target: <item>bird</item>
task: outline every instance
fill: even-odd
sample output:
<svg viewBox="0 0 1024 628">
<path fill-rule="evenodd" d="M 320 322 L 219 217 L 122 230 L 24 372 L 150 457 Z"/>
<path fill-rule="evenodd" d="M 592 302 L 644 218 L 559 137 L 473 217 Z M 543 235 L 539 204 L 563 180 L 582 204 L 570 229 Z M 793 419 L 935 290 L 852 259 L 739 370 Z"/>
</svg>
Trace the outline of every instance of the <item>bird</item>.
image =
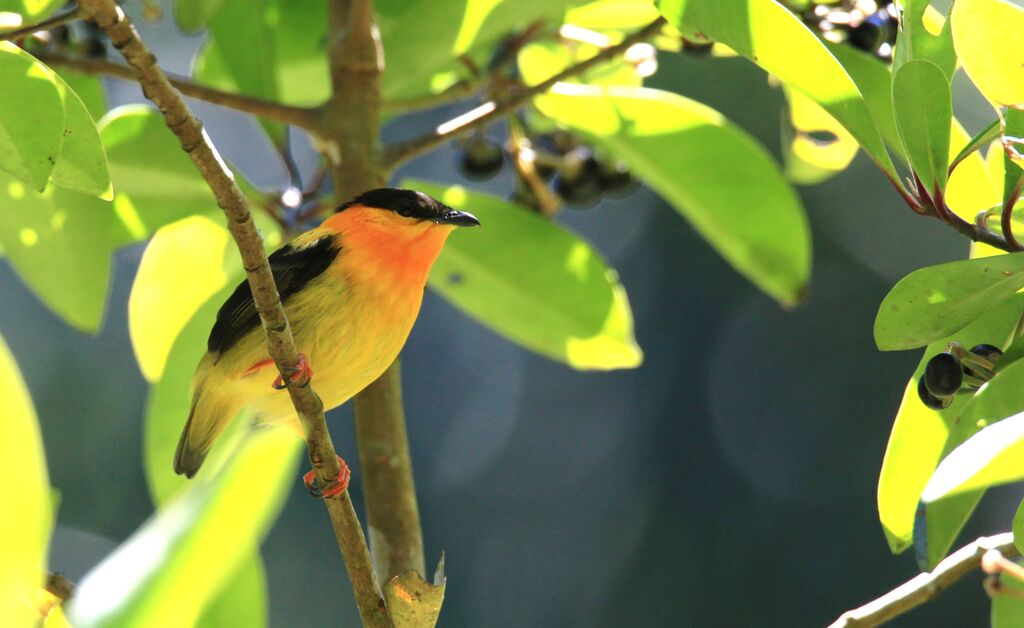
<svg viewBox="0 0 1024 628">
<path fill-rule="evenodd" d="M 267 258 L 301 359 L 291 381 L 309 380 L 316 372 L 316 389 L 327 410 L 340 406 L 379 377 L 398 356 L 419 313 L 428 273 L 454 228 L 480 225 L 472 214 L 454 209 L 424 193 L 409 189 L 381 188 L 364 192 L 342 206 L 318 226 L 299 235 Z M 174 472 L 192 479 L 198 471 L 216 438 L 244 407 L 253 410 L 258 424 L 301 426 L 283 380 L 268 353 L 265 336 L 248 281 L 242 281 L 220 307 L 192 381 L 192 403 L 173 459 Z M 343 475 L 349 471 L 339 457 Z M 311 472 L 305 476 L 308 486 L 313 478 Z"/>
</svg>

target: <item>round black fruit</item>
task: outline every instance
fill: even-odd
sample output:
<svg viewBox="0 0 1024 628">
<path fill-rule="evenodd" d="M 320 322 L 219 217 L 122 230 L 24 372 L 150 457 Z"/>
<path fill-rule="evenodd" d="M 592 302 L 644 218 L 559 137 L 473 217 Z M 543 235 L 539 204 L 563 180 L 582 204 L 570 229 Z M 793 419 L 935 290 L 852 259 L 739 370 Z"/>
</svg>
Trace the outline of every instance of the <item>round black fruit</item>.
<svg viewBox="0 0 1024 628">
<path fill-rule="evenodd" d="M 973 347 L 969 352 L 987 360 L 995 365 L 1004 353 L 999 348 L 989 344 L 980 344 Z M 987 379 L 987 377 L 978 373 L 965 364 L 964 369 L 964 374 L 983 379 Z"/>
<path fill-rule="evenodd" d="M 856 27 L 849 32 L 848 41 L 855 47 L 870 53 L 876 53 L 883 43 L 893 43 L 896 32 L 896 22 L 887 11 L 880 11 L 868 17 Z"/>
<path fill-rule="evenodd" d="M 501 170 L 504 160 L 504 152 L 499 145 L 484 138 L 477 138 L 467 142 L 459 159 L 459 168 L 466 177 L 475 180 L 484 180 L 492 178 Z"/>
<path fill-rule="evenodd" d="M 939 410 L 946 408 L 952 403 L 953 396 L 942 398 L 937 397 L 930 392 L 926 386 L 924 376 L 919 379 L 918 386 L 918 393 L 921 400 L 927 407 Z"/>
<path fill-rule="evenodd" d="M 941 353 L 932 357 L 927 365 L 922 379 L 928 391 L 937 397 L 948 397 L 954 395 L 961 387 L 963 380 L 963 372 L 960 360 L 955 356 L 949 353 Z"/>
</svg>

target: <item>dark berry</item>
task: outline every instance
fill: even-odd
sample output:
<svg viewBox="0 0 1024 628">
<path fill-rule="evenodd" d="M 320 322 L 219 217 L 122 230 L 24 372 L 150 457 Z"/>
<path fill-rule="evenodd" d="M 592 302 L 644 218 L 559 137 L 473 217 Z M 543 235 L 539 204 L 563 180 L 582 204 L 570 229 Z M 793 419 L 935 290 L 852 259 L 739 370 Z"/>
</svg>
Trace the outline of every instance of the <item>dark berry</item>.
<svg viewBox="0 0 1024 628">
<path fill-rule="evenodd" d="M 619 161 L 614 163 L 602 163 L 599 167 L 598 178 L 600 186 L 603 192 L 610 196 L 625 196 L 632 192 L 636 185 L 636 181 L 631 175 L 627 166 Z"/>
<path fill-rule="evenodd" d="M 946 408 L 952 403 L 953 397 L 949 396 L 944 398 L 937 397 L 930 392 L 926 386 L 924 376 L 919 379 L 918 386 L 918 393 L 921 400 L 927 407 L 939 410 Z"/>
<path fill-rule="evenodd" d="M 895 21 L 887 11 L 880 11 L 868 17 L 856 27 L 851 30 L 848 36 L 849 42 L 855 47 L 870 53 L 876 53 L 883 43 L 892 43 L 895 39 L 897 25 Z"/>
<path fill-rule="evenodd" d="M 983 358 L 994 364 L 1004 354 L 999 348 L 989 344 L 980 344 L 973 347 L 970 351 L 973 354 Z"/>
<path fill-rule="evenodd" d="M 600 165 L 589 149 L 581 147 L 566 155 L 561 172 L 555 180 L 554 187 L 555 191 L 567 204 L 582 208 L 590 207 L 596 204 L 600 197 L 602 190 L 600 179 Z"/>
<path fill-rule="evenodd" d="M 601 192 L 600 184 L 596 178 L 584 178 L 576 180 L 569 180 L 560 174 L 554 181 L 554 191 L 568 204 L 580 208 L 588 208 L 594 206 L 600 198 Z"/>
<path fill-rule="evenodd" d="M 578 139 L 570 133 L 565 131 L 558 130 L 551 133 L 540 135 L 533 139 L 535 145 L 542 150 L 559 155 L 565 155 L 580 145 Z"/>
<path fill-rule="evenodd" d="M 963 380 L 963 372 L 960 360 L 950 353 L 941 353 L 932 357 L 927 365 L 922 379 L 928 391 L 938 397 L 948 397 L 954 395 L 961 387 Z"/>
<path fill-rule="evenodd" d="M 970 353 L 985 359 L 995 365 L 1003 353 L 999 348 L 989 344 L 980 344 L 973 347 L 970 351 Z M 982 379 L 987 379 L 988 376 L 979 373 L 970 368 L 966 364 L 963 369 L 965 374 L 971 376 Z"/>
<path fill-rule="evenodd" d="M 459 167 L 462 173 L 468 178 L 476 180 L 484 180 L 492 178 L 501 170 L 504 160 L 504 152 L 499 145 L 484 138 L 476 138 L 467 142 L 459 159 Z"/>
</svg>

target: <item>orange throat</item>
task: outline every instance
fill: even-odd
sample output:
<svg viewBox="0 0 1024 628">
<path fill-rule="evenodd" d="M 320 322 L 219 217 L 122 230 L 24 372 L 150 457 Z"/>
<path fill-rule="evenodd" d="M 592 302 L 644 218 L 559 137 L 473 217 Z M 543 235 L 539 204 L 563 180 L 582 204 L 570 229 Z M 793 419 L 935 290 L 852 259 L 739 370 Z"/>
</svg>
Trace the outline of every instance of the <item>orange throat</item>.
<svg viewBox="0 0 1024 628">
<path fill-rule="evenodd" d="M 341 252 L 340 268 L 347 278 L 360 284 L 376 285 L 386 289 L 421 290 L 425 284 L 430 270 L 453 227 L 426 221 L 415 222 L 391 213 L 357 206 L 338 213 L 327 220 L 323 226 L 340 234 Z"/>
</svg>

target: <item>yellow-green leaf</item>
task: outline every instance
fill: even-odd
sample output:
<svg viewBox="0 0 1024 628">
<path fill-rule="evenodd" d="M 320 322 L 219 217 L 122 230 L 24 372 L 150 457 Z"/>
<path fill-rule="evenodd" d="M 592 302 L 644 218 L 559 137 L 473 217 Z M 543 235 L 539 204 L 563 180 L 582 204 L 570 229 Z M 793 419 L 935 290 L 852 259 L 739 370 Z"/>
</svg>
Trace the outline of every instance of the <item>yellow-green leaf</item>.
<svg viewBox="0 0 1024 628">
<path fill-rule="evenodd" d="M 223 216 L 195 215 L 165 226 L 158 230 L 147 247 L 134 280 L 128 304 L 128 321 L 131 340 L 142 373 L 151 383 L 161 378 L 167 357 L 178 334 L 203 303 L 229 285 L 235 286 L 241 274 L 241 262 L 231 235 L 223 225 Z M 269 248 L 280 244 L 280 228 L 259 211 L 254 215 Z"/>
<path fill-rule="evenodd" d="M 296 453 L 301 443 L 288 429 L 252 429 L 244 435 L 236 450 L 216 472 L 192 481 L 188 489 L 173 498 L 82 580 L 68 609 L 69 620 L 77 628 L 116 626 L 192 626 L 210 600 L 255 549 L 282 506 L 290 482 L 294 480 Z"/>
<path fill-rule="evenodd" d="M 618 87 L 605 88 L 559 83 L 550 92 L 534 100 L 540 111 L 626 163 L 634 175 L 665 198 L 735 269 L 781 303 L 792 304 L 802 297 L 811 272 L 810 235 L 804 210 L 797 195 L 783 177 L 776 163 L 758 143 L 710 108 L 676 94 L 655 89 Z"/>
<path fill-rule="evenodd" d="M 916 59 L 903 64 L 897 71 L 893 79 L 892 94 L 895 117 L 905 151 L 913 170 L 921 180 L 927 193 L 934 195 L 945 189 L 949 159 L 950 130 L 952 122 L 952 104 L 949 79 L 938 66 L 928 60 Z"/>
<path fill-rule="evenodd" d="M 65 118 L 64 85 L 54 73 L 27 53 L 9 42 L 0 41 L 0 170 L 9 173 L 37 191 L 43 190 L 60 153 Z"/>
<path fill-rule="evenodd" d="M 385 600 L 395 628 L 434 628 L 441 610 L 445 591 L 445 582 L 442 574 L 439 582 L 432 584 L 428 582 L 414 569 L 393 577 L 387 584 L 384 591 Z"/>
<path fill-rule="evenodd" d="M 3 418 L 3 436 L 0 440 L 0 491 L 3 498 L 6 515 L 0 518 L 0 613 L 5 626 L 30 628 L 38 623 L 37 594 L 45 581 L 48 544 L 52 526 L 53 513 L 48 476 L 39 426 L 29 394 L 13 356 L 0 337 L 0 414 Z"/>
<path fill-rule="evenodd" d="M 102 319 L 109 281 L 111 252 L 123 241 L 122 225 L 112 204 L 91 196 L 49 186 L 40 194 L 4 173 L 0 173 L 0 212 L 0 243 L 17 273 L 40 299 L 70 324 L 84 331 L 97 331 Z"/>
<path fill-rule="evenodd" d="M 688 38 L 698 40 L 706 38 L 725 44 L 821 105 L 855 137 L 868 154 L 889 177 L 895 180 L 897 175 L 871 115 L 855 83 L 819 39 L 790 11 L 774 0 L 659 0 L 657 4 L 664 16 Z"/>
<path fill-rule="evenodd" d="M 788 178 L 798 184 L 809 185 L 820 183 L 846 168 L 854 158 L 859 147 L 853 136 L 826 111 L 800 92 L 786 87 L 785 92 L 788 103 L 788 121 L 783 123 L 784 142 L 783 149 L 785 172 Z"/>
<path fill-rule="evenodd" d="M 953 6 L 951 16 L 953 41 L 960 61 L 967 74 L 986 98 L 998 105 L 1024 105 L 1024 49 L 1019 44 L 1020 35 L 1024 30 L 1024 9 L 1007 0 L 957 0 Z"/>
<path fill-rule="evenodd" d="M 483 227 L 456 231 L 451 235 L 430 276 L 430 286 L 474 318 L 518 344 L 579 369 L 610 369 L 638 367 L 643 356 L 634 338 L 632 315 L 625 291 L 614 272 L 588 243 L 570 232 L 518 206 L 487 195 L 470 192 L 460 186 L 446 187 L 415 180 L 402 182 L 402 186 L 424 191 L 455 208 L 470 211 L 479 217 Z"/>
<path fill-rule="evenodd" d="M 1019 319 L 1024 303 L 1024 297 L 1016 296 L 984 314 L 973 323 L 948 337 L 937 340 L 928 346 L 907 387 L 893 427 L 881 469 L 877 495 L 880 521 L 892 551 L 898 553 L 908 548 L 913 542 L 915 517 L 922 491 L 940 460 L 959 443 L 956 436 L 963 433 L 957 427 L 960 415 L 967 402 L 965 398 L 957 398 L 951 406 L 941 411 L 930 409 L 921 402 L 917 393 L 917 382 L 930 358 L 945 349 L 948 342 L 955 340 L 968 347 L 982 343 L 1005 346 Z M 944 524 L 942 530 L 929 530 L 927 546 L 928 562 L 932 565 L 945 554 L 977 500 L 977 496 L 966 495 L 929 505 L 929 522 Z"/>
</svg>

